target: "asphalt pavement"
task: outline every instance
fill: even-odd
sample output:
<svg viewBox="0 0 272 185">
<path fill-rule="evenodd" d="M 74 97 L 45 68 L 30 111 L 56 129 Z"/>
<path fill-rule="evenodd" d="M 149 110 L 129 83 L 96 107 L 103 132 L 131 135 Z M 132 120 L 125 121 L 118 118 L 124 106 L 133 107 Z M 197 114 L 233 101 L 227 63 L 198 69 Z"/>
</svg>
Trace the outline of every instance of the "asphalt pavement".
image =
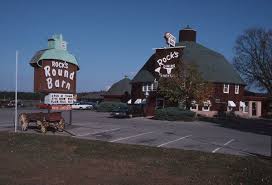
<svg viewBox="0 0 272 185">
<path fill-rule="evenodd" d="M 120 119 L 112 118 L 109 113 L 102 113 L 86 110 L 74 110 L 72 114 L 72 125 L 66 125 L 66 132 L 61 133 L 48 131 L 46 134 L 56 134 L 69 136 L 77 138 L 96 140 L 100 140 L 115 143 L 121 143 L 141 145 L 145 145 L 155 147 L 173 148 L 189 150 L 195 150 L 214 153 L 222 153 L 238 155 L 255 155 L 270 156 L 271 144 L 271 136 L 259 134 L 228 128 L 212 123 L 200 121 L 187 122 L 177 121 L 162 121 L 149 119 L 142 117 Z M 14 131 L 14 109 L 0 109 L 0 130 Z M 24 112 L 40 112 L 40 110 L 23 109 L 19 109 L 19 113 Z M 63 115 L 67 123 L 69 122 L 69 112 L 63 112 Z M 30 129 L 25 132 L 32 133 L 39 133 L 34 129 Z"/>
</svg>

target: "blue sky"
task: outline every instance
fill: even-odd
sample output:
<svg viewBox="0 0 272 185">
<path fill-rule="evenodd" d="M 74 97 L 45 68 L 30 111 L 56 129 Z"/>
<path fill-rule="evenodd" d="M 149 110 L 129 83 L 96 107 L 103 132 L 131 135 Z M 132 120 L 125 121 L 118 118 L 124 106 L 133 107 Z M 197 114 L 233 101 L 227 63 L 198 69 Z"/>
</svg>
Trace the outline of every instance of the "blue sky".
<svg viewBox="0 0 272 185">
<path fill-rule="evenodd" d="M 152 48 L 164 46 L 163 34 L 168 31 L 178 37 L 179 30 L 189 25 L 197 31 L 197 41 L 205 46 L 221 53 L 231 62 L 233 55 L 233 46 L 238 35 L 248 28 L 256 26 L 272 29 L 272 0 L 249 0 L 203 1 L 192 0 L 188 1 L 178 0 L 161 1 L 157 0 L 137 0 L 132 1 L 118 0 L 114 1 L 110 0 L 83 1 L 85 0 L 69 1 L 13 0 L 1 0 L 0 5 L 0 61 L 1 65 L 0 72 L 0 90 L 14 90 L 15 82 L 15 51 L 19 49 L 19 91 L 33 91 L 33 70 L 28 63 L 36 51 L 47 47 L 47 39 L 56 33 L 62 33 L 64 38 L 68 43 L 68 50 L 78 58 L 81 69 L 78 73 L 77 88 L 78 92 L 103 90 L 128 74 L 131 78 L 138 71 L 153 52 Z"/>
</svg>

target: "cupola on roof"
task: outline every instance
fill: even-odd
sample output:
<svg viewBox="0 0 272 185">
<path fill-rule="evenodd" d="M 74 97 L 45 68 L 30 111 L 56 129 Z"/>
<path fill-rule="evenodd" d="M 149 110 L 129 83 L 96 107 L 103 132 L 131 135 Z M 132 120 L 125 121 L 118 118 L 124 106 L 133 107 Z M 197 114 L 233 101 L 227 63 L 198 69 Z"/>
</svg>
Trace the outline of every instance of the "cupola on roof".
<svg viewBox="0 0 272 185">
<path fill-rule="evenodd" d="M 48 48 L 37 52 L 35 54 L 32 58 L 30 62 L 30 65 L 35 66 L 39 61 L 48 59 L 65 61 L 66 62 L 76 65 L 79 70 L 79 66 L 77 61 L 74 55 L 70 54 L 67 50 L 67 42 L 63 40 L 63 38 L 62 34 L 56 35 L 58 34 L 54 35 L 53 34 L 52 38 L 48 39 Z"/>
</svg>

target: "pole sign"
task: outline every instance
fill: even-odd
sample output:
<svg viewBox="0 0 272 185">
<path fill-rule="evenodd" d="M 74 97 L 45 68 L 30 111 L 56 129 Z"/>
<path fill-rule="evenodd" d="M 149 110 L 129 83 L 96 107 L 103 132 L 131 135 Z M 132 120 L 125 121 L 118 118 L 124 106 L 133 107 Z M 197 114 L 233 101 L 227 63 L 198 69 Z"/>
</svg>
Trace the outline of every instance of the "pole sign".
<svg viewBox="0 0 272 185">
<path fill-rule="evenodd" d="M 166 43 L 167 43 L 169 47 L 175 47 L 176 43 L 176 39 L 170 32 L 166 32 L 164 35 L 164 37 L 166 41 Z"/>
<path fill-rule="evenodd" d="M 76 76 L 77 66 L 73 64 L 64 61 L 56 60 L 42 60 L 38 62 L 38 66 L 34 68 L 34 91 L 36 92 L 49 93 L 71 93 L 75 94 L 76 92 Z"/>
<path fill-rule="evenodd" d="M 171 77 L 173 76 L 173 72 L 178 64 L 180 63 L 182 52 L 183 48 L 176 48 L 172 47 L 174 48 L 164 48 L 156 49 L 155 58 L 155 63 L 154 70 L 156 77 L 165 77 L 163 78 Z"/>
<path fill-rule="evenodd" d="M 74 100 L 73 94 L 67 94 L 53 93 L 49 93 L 49 94 L 45 96 L 44 102 L 45 104 L 54 105 L 66 105 L 73 104 Z"/>
</svg>

